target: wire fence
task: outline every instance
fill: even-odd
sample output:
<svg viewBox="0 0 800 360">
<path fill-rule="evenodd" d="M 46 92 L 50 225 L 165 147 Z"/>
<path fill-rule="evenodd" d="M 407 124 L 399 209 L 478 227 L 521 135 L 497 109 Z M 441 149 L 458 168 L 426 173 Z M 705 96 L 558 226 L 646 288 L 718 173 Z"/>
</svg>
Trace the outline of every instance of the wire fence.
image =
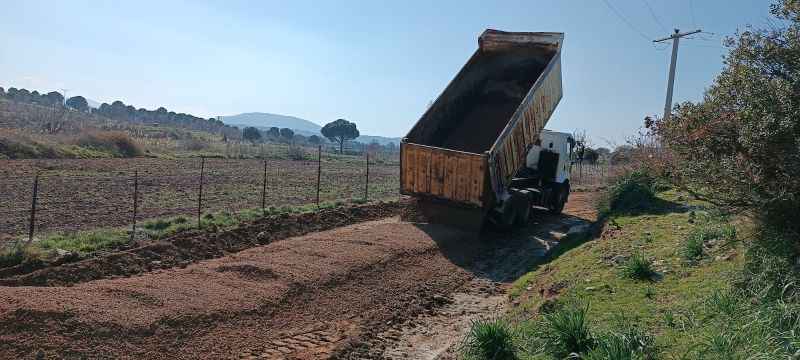
<svg viewBox="0 0 800 360">
<path fill-rule="evenodd" d="M 78 231 L 112 227 L 130 227 L 147 219 L 184 215 L 193 217 L 212 212 L 228 212 L 234 214 L 246 210 L 321 204 L 339 201 L 386 199 L 398 196 L 399 168 L 398 163 L 384 158 L 372 159 L 367 155 L 360 157 L 343 157 L 323 152 L 319 148 L 311 161 L 202 158 L 172 160 L 158 159 L 44 160 L 5 160 L 0 162 L 0 237 L 33 237 L 43 234 Z"/>
<path fill-rule="evenodd" d="M 608 164 L 594 163 L 596 164 L 586 163 L 576 163 L 571 166 L 570 182 L 573 186 L 598 186 L 605 185 L 609 179 L 617 175 L 617 168 Z"/>
</svg>

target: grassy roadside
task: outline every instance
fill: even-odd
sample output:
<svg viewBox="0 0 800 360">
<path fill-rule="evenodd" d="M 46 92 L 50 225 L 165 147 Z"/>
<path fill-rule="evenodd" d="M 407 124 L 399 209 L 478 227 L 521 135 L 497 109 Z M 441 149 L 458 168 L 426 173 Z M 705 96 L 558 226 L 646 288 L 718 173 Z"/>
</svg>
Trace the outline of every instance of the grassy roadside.
<svg viewBox="0 0 800 360">
<path fill-rule="evenodd" d="M 609 202 L 600 205 L 607 219 L 603 233 L 598 239 L 575 239 L 546 263 L 516 281 L 510 292 L 515 307 L 491 321 L 475 322 L 461 349 L 464 358 L 471 359 L 751 359 L 794 358 L 800 346 L 800 306 L 788 273 L 792 267 L 778 254 L 760 249 L 756 241 L 756 228 L 746 219 L 728 216 L 699 201 L 687 201 L 685 196 L 675 191 L 656 192 L 657 184 L 640 181 L 622 182 L 610 190 Z M 783 249 L 786 243 L 772 249 Z"/>
<path fill-rule="evenodd" d="M 19 245 L 8 248 L 0 252 L 0 268 L 13 266 L 28 261 L 42 260 L 47 261 L 59 256 L 58 252 L 69 252 L 81 257 L 86 257 L 97 252 L 115 249 L 131 244 L 130 228 L 102 228 L 93 230 L 46 234 L 27 246 Z M 233 229 L 245 223 L 257 220 L 263 217 L 290 214 L 312 213 L 320 210 L 329 209 L 350 205 L 367 203 L 362 199 L 352 199 L 348 201 L 323 202 L 318 208 L 315 204 L 309 204 L 298 206 L 283 206 L 279 207 L 271 206 L 265 209 L 248 209 L 236 213 L 226 212 L 207 213 L 202 216 L 200 222 L 200 229 L 208 231 L 216 231 Z M 137 227 L 137 238 L 160 239 L 183 232 L 197 229 L 197 218 L 184 216 L 171 217 L 152 219 L 141 222 Z"/>
<path fill-rule="evenodd" d="M 586 327 L 598 334 L 629 332 L 632 324 L 648 338 L 647 352 L 682 357 L 687 349 L 700 348 L 708 341 L 708 335 L 714 330 L 713 312 L 708 309 L 708 301 L 714 296 L 724 292 L 734 273 L 742 268 L 739 244 L 736 240 L 736 233 L 724 217 L 697 206 L 686 208 L 677 203 L 679 196 L 671 191 L 656 196 L 660 203 L 653 213 L 614 214 L 610 216 L 603 236 L 566 252 L 550 263 L 518 280 L 513 286 L 512 294 L 520 300 L 520 306 L 511 311 L 512 319 L 558 313 L 561 308 L 584 308 Z M 544 354 L 537 354 L 542 358 L 549 358 Z M 531 352 L 540 352 L 534 348 Z"/>
</svg>

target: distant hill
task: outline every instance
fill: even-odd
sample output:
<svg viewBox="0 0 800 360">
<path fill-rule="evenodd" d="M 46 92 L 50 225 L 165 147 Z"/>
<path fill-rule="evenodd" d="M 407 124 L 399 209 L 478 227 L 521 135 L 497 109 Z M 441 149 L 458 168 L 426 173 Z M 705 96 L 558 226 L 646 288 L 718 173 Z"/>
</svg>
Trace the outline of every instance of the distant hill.
<svg viewBox="0 0 800 360">
<path fill-rule="evenodd" d="M 101 104 L 102 103 L 92 99 L 86 98 L 87 102 L 87 105 L 88 103 L 89 107 L 94 108 L 96 109 L 100 107 Z"/>
<path fill-rule="evenodd" d="M 224 116 L 222 119 L 225 124 L 242 127 L 246 126 L 250 126 L 266 130 L 271 127 L 288 128 L 294 130 L 297 134 L 305 136 L 317 135 L 321 135 L 320 131 L 322 126 L 312 121 L 296 117 L 269 113 L 254 112 L 228 116 Z M 384 145 L 391 143 L 399 144 L 400 138 L 377 136 L 367 135 L 363 135 L 354 140 L 368 145 L 374 141 Z"/>
<path fill-rule="evenodd" d="M 230 125 L 249 126 L 264 128 L 274 127 L 285 128 L 310 132 L 317 133 L 321 130 L 321 126 L 311 121 L 291 116 L 268 113 L 252 112 L 254 113 L 246 113 L 230 116 L 223 116 L 223 122 Z"/>
</svg>

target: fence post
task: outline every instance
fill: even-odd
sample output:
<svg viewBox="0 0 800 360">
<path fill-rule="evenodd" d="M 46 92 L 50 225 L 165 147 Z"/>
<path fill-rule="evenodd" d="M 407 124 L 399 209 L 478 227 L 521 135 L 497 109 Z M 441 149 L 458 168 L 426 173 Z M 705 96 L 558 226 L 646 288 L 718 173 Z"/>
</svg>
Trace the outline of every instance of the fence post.
<svg viewBox="0 0 800 360">
<path fill-rule="evenodd" d="M 321 145 L 318 145 L 318 169 L 317 173 L 316 192 L 316 203 L 318 209 L 320 205 L 320 193 L 321 171 Z"/>
<path fill-rule="evenodd" d="M 267 176 L 267 160 L 264 160 L 264 169 L 262 187 L 262 197 L 261 201 L 262 215 L 266 217 L 266 198 Z"/>
<path fill-rule="evenodd" d="M 28 241 L 29 245 L 33 240 L 35 225 L 36 206 L 37 206 L 38 193 L 39 173 L 37 172 L 35 176 L 33 188 L 31 209 L 30 212 L 29 228 Z"/>
<path fill-rule="evenodd" d="M 202 198 L 203 192 L 204 168 L 205 158 L 201 157 L 200 182 L 199 183 L 198 201 L 197 218 L 197 225 L 199 229 L 201 226 Z"/>
<path fill-rule="evenodd" d="M 365 185 L 364 200 L 368 202 L 368 196 L 369 176 L 369 153 L 370 152 L 366 151 L 366 160 Z"/>
<path fill-rule="evenodd" d="M 138 213 L 138 170 L 135 171 L 134 179 L 133 210 L 132 226 L 131 239 L 131 243 L 134 239 L 136 230 L 137 211 Z"/>
</svg>

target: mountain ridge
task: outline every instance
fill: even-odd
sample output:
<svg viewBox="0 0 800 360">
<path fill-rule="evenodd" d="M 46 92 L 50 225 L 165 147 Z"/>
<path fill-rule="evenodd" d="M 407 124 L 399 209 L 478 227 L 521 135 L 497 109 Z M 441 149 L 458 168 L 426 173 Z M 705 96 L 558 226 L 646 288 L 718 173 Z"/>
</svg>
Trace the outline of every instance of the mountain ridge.
<svg viewBox="0 0 800 360">
<path fill-rule="evenodd" d="M 312 121 L 294 116 L 277 114 L 264 112 L 249 112 L 235 115 L 223 116 L 222 120 L 225 124 L 242 127 L 250 126 L 258 128 L 262 130 L 267 130 L 271 127 L 290 128 L 300 135 L 307 136 L 316 135 L 321 136 L 321 132 L 322 126 Z M 363 143 L 367 143 L 377 142 L 382 145 L 390 143 L 399 144 L 401 138 L 397 137 L 387 137 L 363 134 L 354 140 Z"/>
</svg>

